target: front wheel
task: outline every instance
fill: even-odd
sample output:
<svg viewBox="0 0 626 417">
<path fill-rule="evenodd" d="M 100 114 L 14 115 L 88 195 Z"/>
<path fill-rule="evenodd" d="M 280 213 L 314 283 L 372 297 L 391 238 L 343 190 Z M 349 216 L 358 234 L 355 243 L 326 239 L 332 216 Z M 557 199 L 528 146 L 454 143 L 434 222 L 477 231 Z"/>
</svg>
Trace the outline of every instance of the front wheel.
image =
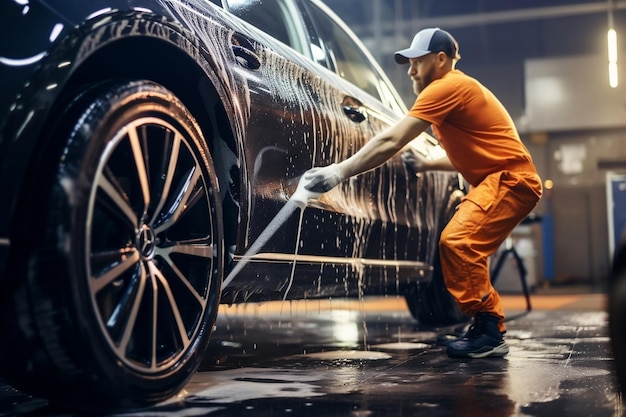
<svg viewBox="0 0 626 417">
<path fill-rule="evenodd" d="M 223 268 L 223 235 L 217 181 L 205 139 L 193 117 L 171 92 L 149 81 L 105 83 L 77 95 L 52 129 L 46 156 L 35 170 L 32 191 L 26 193 L 16 234 L 16 255 L 12 263 L 3 319 L 16 318 L 3 326 L 3 373 L 20 389 L 73 407 L 107 409 L 143 406 L 166 399 L 180 390 L 201 363 L 217 314 Z"/>
</svg>

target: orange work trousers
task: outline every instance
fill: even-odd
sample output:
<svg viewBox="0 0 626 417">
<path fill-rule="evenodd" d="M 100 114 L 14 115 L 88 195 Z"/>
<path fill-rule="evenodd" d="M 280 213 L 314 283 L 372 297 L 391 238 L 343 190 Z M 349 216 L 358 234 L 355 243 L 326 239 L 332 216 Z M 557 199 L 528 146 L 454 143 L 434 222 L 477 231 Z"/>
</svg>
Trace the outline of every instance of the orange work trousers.
<svg viewBox="0 0 626 417">
<path fill-rule="evenodd" d="M 477 186 L 470 191 L 458 207 L 456 212 L 442 232 L 439 244 L 441 265 L 445 283 L 448 290 L 457 302 L 461 311 L 471 317 L 480 312 L 488 312 L 500 318 L 499 327 L 501 332 L 505 331 L 503 307 L 498 293 L 491 284 L 489 265 L 489 257 L 495 252 L 518 224 L 536 207 L 542 192 L 541 179 L 533 171 L 499 171 L 488 176 Z"/>
</svg>

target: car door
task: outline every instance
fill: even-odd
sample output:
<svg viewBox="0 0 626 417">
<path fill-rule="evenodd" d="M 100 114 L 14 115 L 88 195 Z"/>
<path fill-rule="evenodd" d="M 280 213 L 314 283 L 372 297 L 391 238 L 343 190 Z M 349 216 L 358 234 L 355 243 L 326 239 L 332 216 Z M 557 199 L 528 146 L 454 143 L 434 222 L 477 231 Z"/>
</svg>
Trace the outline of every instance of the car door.
<svg viewBox="0 0 626 417">
<path fill-rule="evenodd" d="M 296 0 L 266 0 L 262 2 L 251 0 L 228 0 L 228 10 L 260 31 L 249 37 L 239 34 L 237 40 L 246 51 L 237 72 L 245 77 L 249 93 L 250 109 L 245 135 L 245 149 L 249 175 L 249 218 L 247 234 L 239 241 L 238 248 L 246 248 L 256 240 L 294 192 L 301 175 L 313 166 L 325 165 L 345 158 L 361 146 L 371 133 L 368 123 L 362 123 L 359 101 L 356 97 L 361 91 L 314 61 L 315 51 L 311 48 L 310 21 Z M 271 262 L 292 261 L 296 252 L 313 263 L 312 257 L 336 257 L 344 259 L 353 255 L 353 246 L 345 239 L 338 245 L 342 231 L 340 225 L 344 209 L 335 206 L 330 195 L 327 201 L 304 211 L 302 218 L 295 212 L 287 218 L 279 233 L 275 233 L 263 246 L 255 261 L 260 262 L 264 257 Z M 349 193 L 341 193 L 341 197 L 334 200 L 341 203 Z M 301 239 L 296 243 L 298 231 L 302 232 Z"/>
<path fill-rule="evenodd" d="M 246 146 L 250 199 L 247 234 L 238 244 L 238 256 L 255 241 L 285 204 L 294 190 L 300 175 L 313 166 L 323 166 L 346 159 L 357 151 L 374 135 L 397 121 L 406 110 L 388 80 L 373 59 L 322 3 L 297 0 L 229 0 L 229 11 L 262 31 L 248 39 L 238 39 L 252 52 L 254 65 L 242 65 L 237 72 L 244 74 L 249 91 L 250 113 L 246 134 Z M 282 280 L 284 273 L 278 273 L 277 264 L 285 266 L 285 274 L 293 276 L 290 264 L 297 259 L 298 278 L 306 282 L 313 276 L 324 277 L 325 283 L 335 280 L 348 291 L 347 276 L 358 279 L 362 277 L 415 276 L 416 272 L 425 268 L 422 243 L 428 230 L 421 218 L 424 207 L 418 207 L 419 190 L 398 157 L 378 169 L 350 179 L 324 195 L 301 213 L 291 213 L 277 232 L 265 243 L 254 259 L 256 277 L 269 283 Z"/>
<path fill-rule="evenodd" d="M 416 183 L 407 179 L 408 173 L 399 158 L 394 158 L 379 168 L 349 180 L 343 189 L 344 195 L 343 214 L 347 223 L 356 223 L 360 226 L 351 233 L 357 234 L 352 251 L 353 256 L 373 260 L 386 261 L 411 260 L 415 261 L 419 258 L 413 250 L 419 246 L 413 241 L 419 237 L 415 232 L 419 215 L 416 211 L 418 202 L 416 189 L 410 185 Z M 307 4 L 316 32 L 314 41 L 324 53 L 325 61 L 319 58 L 319 62 L 356 86 L 359 92 L 345 99 L 344 110 L 359 127 L 363 135 L 357 147 L 346 151 L 339 159 L 345 159 L 355 152 L 376 134 L 393 124 L 406 113 L 406 109 L 387 78 L 367 51 L 363 48 L 339 19 L 335 19 L 332 13 L 320 2 L 313 1 Z M 336 147 L 340 137 L 334 137 L 322 146 Z M 320 160 L 315 162 L 322 165 L 332 161 Z"/>
</svg>

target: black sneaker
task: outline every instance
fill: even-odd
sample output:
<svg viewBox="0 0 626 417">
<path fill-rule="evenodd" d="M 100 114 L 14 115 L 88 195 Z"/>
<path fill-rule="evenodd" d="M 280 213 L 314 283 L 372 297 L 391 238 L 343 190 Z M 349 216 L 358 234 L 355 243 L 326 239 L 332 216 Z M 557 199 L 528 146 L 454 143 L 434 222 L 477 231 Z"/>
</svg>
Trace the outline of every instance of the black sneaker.
<svg viewBox="0 0 626 417">
<path fill-rule="evenodd" d="M 448 356 L 458 358 L 463 358 L 467 357 L 472 358 L 499 357 L 505 356 L 509 351 L 508 345 L 504 342 L 503 335 L 499 330 L 498 326 L 499 318 L 488 313 L 478 313 L 474 319 L 474 323 L 463 337 L 447 343 L 447 352 Z"/>
</svg>

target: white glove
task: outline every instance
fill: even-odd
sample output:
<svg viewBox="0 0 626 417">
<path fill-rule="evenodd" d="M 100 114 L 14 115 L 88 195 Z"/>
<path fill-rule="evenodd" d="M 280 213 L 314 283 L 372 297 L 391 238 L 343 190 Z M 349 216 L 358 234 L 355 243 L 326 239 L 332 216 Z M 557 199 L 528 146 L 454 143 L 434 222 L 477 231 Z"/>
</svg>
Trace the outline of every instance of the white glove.
<svg viewBox="0 0 626 417">
<path fill-rule="evenodd" d="M 296 192 L 292 195 L 291 199 L 302 206 L 307 204 L 309 200 L 314 200 L 338 185 L 345 179 L 338 164 L 334 163 L 324 167 L 318 167 L 312 168 L 304 173 L 298 185 Z"/>
<path fill-rule="evenodd" d="M 312 192 L 322 194 L 329 191 L 340 183 L 345 179 L 338 164 L 334 163 L 324 167 L 315 167 L 305 172 L 302 179 L 305 183 L 304 188 Z"/>
</svg>

